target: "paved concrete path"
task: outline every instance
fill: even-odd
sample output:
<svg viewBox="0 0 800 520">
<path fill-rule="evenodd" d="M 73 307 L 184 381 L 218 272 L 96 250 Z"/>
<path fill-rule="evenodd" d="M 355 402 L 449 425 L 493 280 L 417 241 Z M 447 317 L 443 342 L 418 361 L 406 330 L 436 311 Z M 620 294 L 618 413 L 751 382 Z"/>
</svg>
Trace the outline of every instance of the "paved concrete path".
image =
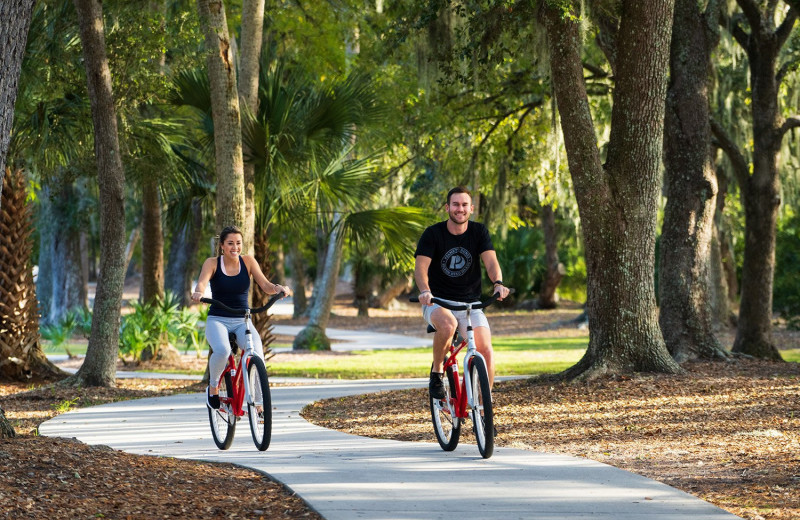
<svg viewBox="0 0 800 520">
<path fill-rule="evenodd" d="M 655 481 L 587 459 L 506 448 L 497 448 L 493 457 L 484 461 L 474 445 L 462 445 L 452 453 L 443 452 L 436 443 L 417 443 L 370 439 L 316 427 L 298 416 L 303 406 L 318 399 L 425 385 L 424 379 L 395 381 L 354 381 L 272 388 L 274 415 L 272 444 L 265 453 L 255 450 L 246 420 L 239 423 L 233 445 L 229 451 L 218 451 L 211 438 L 203 394 L 190 394 L 122 402 L 77 410 L 54 418 L 40 425 L 41 435 L 73 437 L 90 444 L 102 444 L 131 453 L 233 463 L 261 471 L 291 488 L 327 520 L 375 519 L 589 519 L 726 520 L 739 518 L 699 499 Z"/>
</svg>

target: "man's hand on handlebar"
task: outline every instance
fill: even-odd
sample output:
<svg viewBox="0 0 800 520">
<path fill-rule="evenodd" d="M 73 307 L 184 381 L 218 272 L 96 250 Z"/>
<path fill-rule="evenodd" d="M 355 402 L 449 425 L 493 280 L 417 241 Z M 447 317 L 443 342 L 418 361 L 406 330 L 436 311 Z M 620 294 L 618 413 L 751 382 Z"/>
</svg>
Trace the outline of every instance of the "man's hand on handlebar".
<svg viewBox="0 0 800 520">
<path fill-rule="evenodd" d="M 498 301 L 501 301 L 511 293 L 510 289 L 502 285 L 495 285 L 494 288 L 494 294 L 499 294 Z"/>
<path fill-rule="evenodd" d="M 420 304 L 428 306 L 432 305 L 431 301 L 433 297 L 431 291 L 427 290 L 428 291 L 423 291 L 419 294 L 418 299 Z"/>
</svg>

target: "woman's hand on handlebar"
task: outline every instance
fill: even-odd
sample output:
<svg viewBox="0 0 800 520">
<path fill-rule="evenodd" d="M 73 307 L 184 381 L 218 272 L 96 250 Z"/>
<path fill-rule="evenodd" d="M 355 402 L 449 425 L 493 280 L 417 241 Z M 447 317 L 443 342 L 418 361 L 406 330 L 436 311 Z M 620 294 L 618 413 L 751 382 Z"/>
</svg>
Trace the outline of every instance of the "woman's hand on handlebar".
<svg viewBox="0 0 800 520">
<path fill-rule="evenodd" d="M 193 292 L 191 296 L 191 300 L 196 303 L 200 302 L 201 298 L 203 297 L 203 293 L 195 291 L 196 292 Z"/>
<path fill-rule="evenodd" d="M 292 295 L 293 293 L 291 289 L 287 286 L 285 286 L 277 284 L 273 284 L 274 286 L 275 294 L 278 294 L 283 293 L 283 297 L 293 296 Z"/>
</svg>

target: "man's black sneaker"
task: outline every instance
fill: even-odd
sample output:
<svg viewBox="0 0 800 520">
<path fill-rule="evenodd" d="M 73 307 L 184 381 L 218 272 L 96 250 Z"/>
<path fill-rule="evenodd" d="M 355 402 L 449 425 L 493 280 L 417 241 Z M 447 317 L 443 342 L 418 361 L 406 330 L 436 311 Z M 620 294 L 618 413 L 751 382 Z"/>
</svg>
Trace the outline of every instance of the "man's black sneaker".
<svg viewBox="0 0 800 520">
<path fill-rule="evenodd" d="M 209 387 L 207 389 L 207 407 L 214 409 L 219 409 L 221 404 L 219 395 L 211 395 Z"/>
<path fill-rule="evenodd" d="M 442 378 L 443 374 L 439 373 L 431 372 L 430 375 L 429 387 L 429 391 L 431 398 L 436 399 L 444 399 L 446 396 L 444 385 Z"/>
</svg>

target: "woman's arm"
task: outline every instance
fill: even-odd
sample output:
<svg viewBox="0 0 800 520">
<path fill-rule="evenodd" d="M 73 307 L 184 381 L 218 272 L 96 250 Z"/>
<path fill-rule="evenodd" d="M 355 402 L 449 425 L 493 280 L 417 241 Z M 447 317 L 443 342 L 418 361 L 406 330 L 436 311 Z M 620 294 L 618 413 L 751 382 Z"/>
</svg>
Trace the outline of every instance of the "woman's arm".
<svg viewBox="0 0 800 520">
<path fill-rule="evenodd" d="M 199 302 L 205 292 L 206 286 L 216 270 L 217 257 L 209 257 L 204 262 L 198 280 L 191 298 L 195 302 Z"/>
<path fill-rule="evenodd" d="M 253 256 L 246 255 L 241 255 L 255 283 L 267 294 L 276 294 L 280 292 L 284 292 L 286 296 L 291 296 L 293 291 L 288 287 L 270 282 L 263 273 L 258 263 Z"/>
</svg>

